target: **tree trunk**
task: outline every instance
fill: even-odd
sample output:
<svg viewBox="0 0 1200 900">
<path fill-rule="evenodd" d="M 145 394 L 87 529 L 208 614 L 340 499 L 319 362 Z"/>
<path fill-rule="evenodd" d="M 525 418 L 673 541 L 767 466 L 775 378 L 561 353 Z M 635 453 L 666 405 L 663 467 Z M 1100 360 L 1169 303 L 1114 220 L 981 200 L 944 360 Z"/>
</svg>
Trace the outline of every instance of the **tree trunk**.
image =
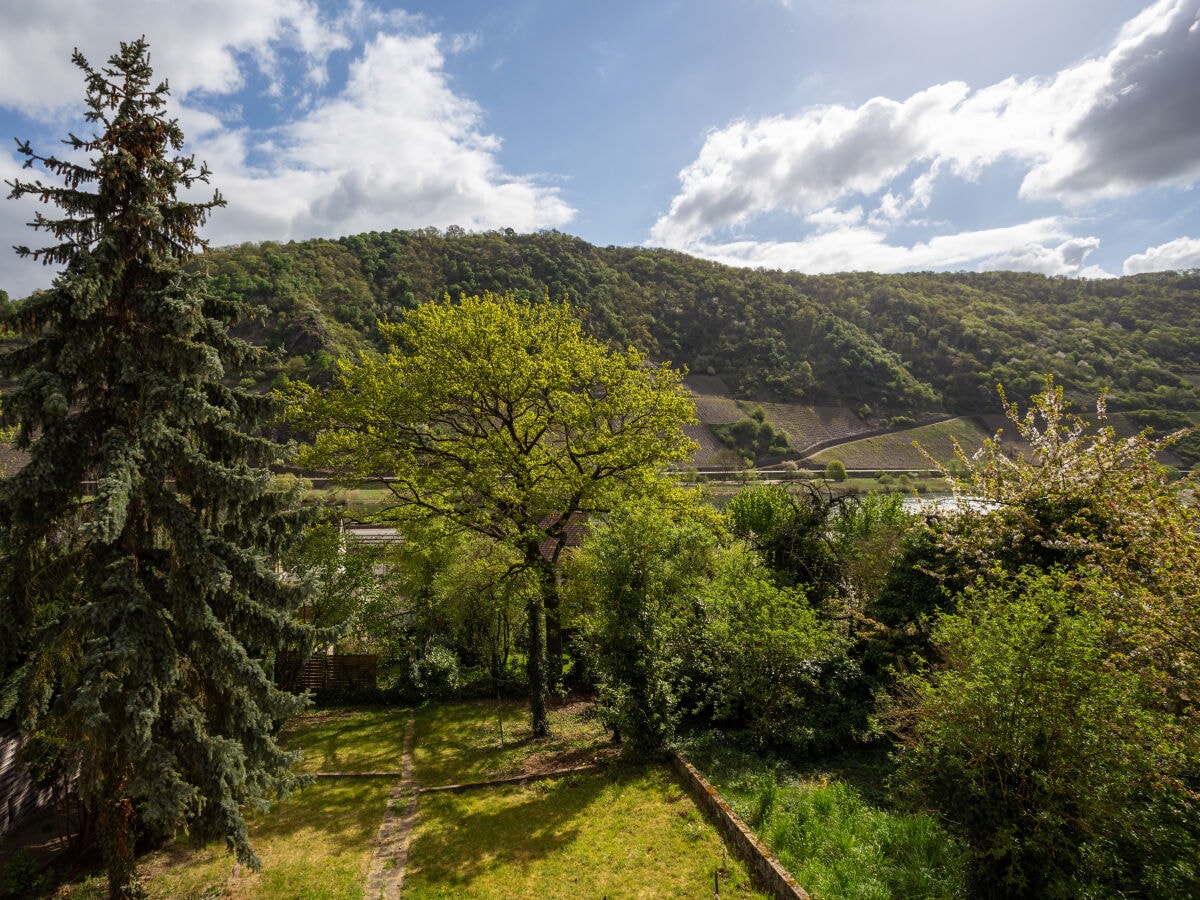
<svg viewBox="0 0 1200 900">
<path fill-rule="evenodd" d="M 543 598 L 540 594 L 528 601 L 527 608 L 529 639 L 527 669 L 530 692 L 530 708 L 532 732 L 535 737 L 543 737 L 549 735 L 548 712 L 548 682 L 547 677 L 545 612 Z"/>
<path fill-rule="evenodd" d="M 109 900 L 132 900 L 145 897 L 136 873 L 134 814 L 133 805 L 127 797 L 100 801 L 97 817 L 98 839 L 107 875 L 109 889 L 108 894 Z"/>
<path fill-rule="evenodd" d="M 547 685 L 556 689 L 561 687 L 563 673 L 563 637 L 561 617 L 561 606 L 557 578 L 553 575 L 547 575 L 544 582 L 544 604 L 546 619 L 547 662 Z"/>
</svg>

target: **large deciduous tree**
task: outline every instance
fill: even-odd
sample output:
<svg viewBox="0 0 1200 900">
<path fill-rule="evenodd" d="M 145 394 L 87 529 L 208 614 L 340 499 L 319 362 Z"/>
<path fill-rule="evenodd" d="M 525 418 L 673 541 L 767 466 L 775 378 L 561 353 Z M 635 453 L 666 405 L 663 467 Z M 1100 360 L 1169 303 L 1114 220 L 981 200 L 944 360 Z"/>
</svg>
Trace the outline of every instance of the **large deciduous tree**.
<svg viewBox="0 0 1200 900">
<path fill-rule="evenodd" d="M 316 435 L 303 461 L 357 481 L 380 480 L 388 486 L 401 509 L 443 519 L 516 549 L 520 567 L 537 575 L 541 588 L 527 604 L 532 723 L 536 734 L 547 732 L 546 617 L 558 614 L 557 568 L 571 530 L 584 517 L 611 509 L 620 495 L 650 488 L 665 464 L 686 458 L 694 445 L 681 428 L 694 420 L 694 408 L 675 369 L 650 366 L 634 348 L 616 353 L 584 334 L 576 315 L 566 303 L 524 301 L 505 296 L 486 295 L 421 305 L 396 324 L 380 325 L 392 347 L 386 356 L 344 363 L 329 392 L 298 386 L 290 421 Z"/>
<path fill-rule="evenodd" d="M 265 464 L 279 456 L 279 447 L 250 433 L 273 401 L 223 383 L 227 369 L 256 362 L 261 352 L 227 333 L 246 309 L 210 296 L 203 275 L 185 266 L 203 244 L 196 233 L 221 196 L 199 204 L 179 200 L 176 193 L 208 178 L 206 169 L 181 153 L 183 133 L 165 113 L 167 85 L 153 83 L 147 44 L 141 40 L 126 44 L 99 70 L 75 54 L 86 81 L 87 119 L 98 133 L 87 139 L 70 136 L 66 158 L 38 155 L 27 142 L 20 146 L 29 166 L 41 165 L 55 182 L 14 180 L 10 196 L 33 195 L 58 210 L 57 218 L 38 214 L 34 223 L 56 241 L 44 249 L 17 251 L 63 268 L 50 287 L 10 310 L 6 322 L 27 337 L 24 345 L 0 357 L 0 374 L 21 380 L 5 401 L 2 424 L 18 424 L 17 445 L 29 451 L 29 463 L 0 484 L 0 643 L 7 709 L 19 708 L 25 729 L 49 733 L 65 742 L 81 799 L 93 816 L 113 898 L 140 894 L 133 855 L 138 828 L 224 835 L 241 861 L 258 866 L 248 842 L 242 807 L 262 804 L 295 786 L 288 755 L 273 740 L 278 724 L 305 702 L 274 687 L 268 670 L 272 652 L 282 642 L 303 643 L 312 635 L 291 617 L 304 592 L 280 580 L 273 563 L 301 520 L 291 492 L 276 489 Z"/>
</svg>

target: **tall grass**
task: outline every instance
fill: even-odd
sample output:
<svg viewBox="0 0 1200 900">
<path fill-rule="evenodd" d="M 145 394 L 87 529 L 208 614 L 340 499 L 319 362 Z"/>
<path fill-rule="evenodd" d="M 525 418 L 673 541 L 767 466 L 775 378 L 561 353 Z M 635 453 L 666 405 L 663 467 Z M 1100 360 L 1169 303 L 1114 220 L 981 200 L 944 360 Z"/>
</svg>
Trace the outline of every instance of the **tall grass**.
<svg viewBox="0 0 1200 900">
<path fill-rule="evenodd" d="M 703 746 L 692 749 L 693 760 L 804 888 L 818 900 L 946 900 L 965 896 L 964 878 L 966 858 L 964 850 L 930 815 L 899 812 L 867 799 L 862 790 L 840 777 L 825 775 L 805 777 L 747 753 Z M 870 782 L 880 774 L 873 771 L 863 781 Z"/>
<path fill-rule="evenodd" d="M 756 798 L 755 805 L 768 807 L 758 829 L 761 837 L 805 888 L 821 900 L 889 900 L 893 898 L 953 898 L 963 895 L 963 855 L 936 821 L 926 814 L 899 814 L 868 805 L 856 789 L 843 781 L 820 783 L 797 783 L 767 787 L 757 796 L 773 798 L 768 804 Z"/>
</svg>

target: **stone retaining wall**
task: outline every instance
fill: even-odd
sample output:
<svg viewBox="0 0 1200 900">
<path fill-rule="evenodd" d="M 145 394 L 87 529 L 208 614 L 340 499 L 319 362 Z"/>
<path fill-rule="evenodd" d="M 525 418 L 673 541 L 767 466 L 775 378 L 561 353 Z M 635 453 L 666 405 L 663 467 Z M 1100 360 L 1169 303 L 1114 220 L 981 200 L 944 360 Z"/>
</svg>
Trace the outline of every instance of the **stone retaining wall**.
<svg viewBox="0 0 1200 900">
<path fill-rule="evenodd" d="M 673 766 L 685 783 L 698 805 L 711 814 L 724 834 L 751 867 L 767 889 L 780 900 L 811 900 L 810 896 L 782 866 L 744 822 L 733 811 L 728 804 L 697 770 L 676 752 L 672 757 Z"/>
</svg>

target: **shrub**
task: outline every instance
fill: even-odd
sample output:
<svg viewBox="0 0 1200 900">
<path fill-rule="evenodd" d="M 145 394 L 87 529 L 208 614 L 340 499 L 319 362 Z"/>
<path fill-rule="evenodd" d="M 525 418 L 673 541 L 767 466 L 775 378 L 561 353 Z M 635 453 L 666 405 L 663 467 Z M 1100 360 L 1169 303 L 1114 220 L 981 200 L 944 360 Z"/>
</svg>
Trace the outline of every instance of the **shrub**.
<svg viewBox="0 0 1200 900">
<path fill-rule="evenodd" d="M 992 581 L 967 592 L 959 612 L 943 615 L 933 632 L 933 643 L 943 656 L 944 669 L 906 678 L 900 725 L 907 744 L 900 759 L 899 780 L 961 827 L 972 850 L 974 892 L 978 896 L 1069 897 L 1117 893 L 1162 896 L 1191 896 L 1200 884 L 1195 863 L 1200 846 L 1200 828 L 1181 814 L 1187 793 L 1171 775 L 1187 768 L 1185 726 L 1161 706 L 1150 680 L 1121 661 L 1119 629 L 1096 611 L 1098 598 L 1112 589 L 1098 575 L 1079 580 L 1064 573 L 1028 570 L 1010 578 L 995 572 Z"/>
<path fill-rule="evenodd" d="M 40 873 L 36 859 L 24 847 L 14 853 L 0 868 L 0 898 L 24 898 L 40 896 L 48 881 L 47 877 Z"/>
<path fill-rule="evenodd" d="M 411 679 L 414 687 L 422 697 L 442 699 L 455 697 L 465 684 L 459 659 L 456 653 L 439 641 L 435 640 L 428 644 L 421 655 L 413 662 Z"/>
<path fill-rule="evenodd" d="M 871 700 L 855 663 L 847 658 L 848 639 L 809 605 L 801 589 L 778 587 L 749 555 L 731 554 L 723 559 L 724 571 L 706 591 L 701 603 L 701 623 L 693 658 L 696 670 L 692 677 L 699 687 L 701 704 L 717 722 L 744 729 L 755 744 L 788 752 L 825 751 L 864 731 Z"/>
<path fill-rule="evenodd" d="M 828 463 L 825 472 L 825 479 L 837 482 L 842 482 L 846 480 L 848 474 L 845 465 L 839 460 L 833 460 Z"/>
</svg>

